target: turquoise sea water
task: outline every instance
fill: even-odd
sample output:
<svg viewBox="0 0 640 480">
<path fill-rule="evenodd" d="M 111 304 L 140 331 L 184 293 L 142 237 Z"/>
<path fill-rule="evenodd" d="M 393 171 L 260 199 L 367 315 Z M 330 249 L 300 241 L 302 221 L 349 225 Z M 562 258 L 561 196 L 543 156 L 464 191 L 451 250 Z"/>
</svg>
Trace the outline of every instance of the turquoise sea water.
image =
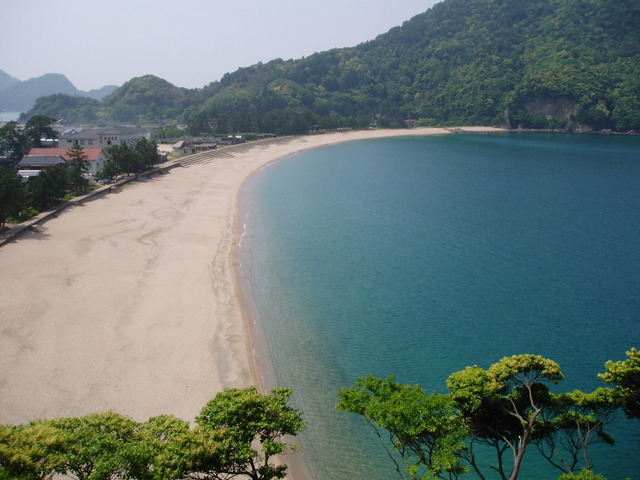
<svg viewBox="0 0 640 480">
<path fill-rule="evenodd" d="M 558 390 L 593 389 L 603 384 L 597 377 L 608 359 L 621 360 L 632 346 L 640 346 L 640 138 L 530 133 L 409 137 L 351 142 L 305 152 L 264 168 L 246 183 L 241 200 L 243 235 L 238 254 L 241 279 L 264 334 L 268 351 L 259 352 L 262 366 L 272 365 L 275 376 L 267 379 L 267 387 L 280 385 L 294 388 L 294 405 L 303 411 L 309 427 L 299 440 L 310 479 L 388 479 L 396 476 L 376 438 L 358 417 L 335 411 L 338 389 L 369 373 L 379 376 L 397 375 L 397 380 L 444 393 L 447 376 L 475 363 L 485 369 L 505 356 L 523 353 L 539 354 L 559 362 L 566 376 Z M 610 480 L 640 477 L 640 421 L 629 422 L 621 415 L 610 429 L 617 446 L 593 448 L 595 468 Z M 529 449 L 522 479 L 555 479 L 561 474 L 538 461 L 536 449 Z"/>
</svg>

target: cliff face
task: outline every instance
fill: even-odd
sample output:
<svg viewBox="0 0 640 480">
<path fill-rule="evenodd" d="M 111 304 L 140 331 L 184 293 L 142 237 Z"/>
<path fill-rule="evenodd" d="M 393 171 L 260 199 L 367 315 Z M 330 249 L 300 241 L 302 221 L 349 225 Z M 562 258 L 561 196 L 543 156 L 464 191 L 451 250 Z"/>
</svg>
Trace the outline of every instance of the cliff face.
<svg viewBox="0 0 640 480">
<path fill-rule="evenodd" d="M 578 105 L 576 101 L 568 98 L 558 98 L 534 97 L 525 104 L 525 110 L 529 113 L 542 116 L 548 119 L 556 117 L 563 117 L 569 119 L 576 111 Z"/>
</svg>

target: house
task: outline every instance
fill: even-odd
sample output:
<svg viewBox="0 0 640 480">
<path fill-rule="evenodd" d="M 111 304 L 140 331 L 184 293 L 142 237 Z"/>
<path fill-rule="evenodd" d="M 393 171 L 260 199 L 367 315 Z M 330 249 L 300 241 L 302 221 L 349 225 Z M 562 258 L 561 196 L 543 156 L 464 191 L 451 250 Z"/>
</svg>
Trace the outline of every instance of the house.
<svg viewBox="0 0 640 480">
<path fill-rule="evenodd" d="M 88 157 L 89 167 L 89 172 L 94 176 L 102 169 L 107 159 L 107 155 L 102 148 L 84 148 L 84 154 Z M 42 156 L 57 156 L 62 158 L 63 162 L 69 160 L 68 152 L 68 148 L 32 148 L 29 152 L 29 154 L 23 158 Z"/>
<path fill-rule="evenodd" d="M 194 146 L 196 152 L 200 152 L 209 151 L 215 149 L 218 147 L 217 143 L 204 143 L 202 144 L 198 144 Z"/>
<path fill-rule="evenodd" d="M 172 153 L 175 155 L 188 155 L 196 153 L 196 148 L 185 141 L 181 140 L 172 145 Z"/>
<path fill-rule="evenodd" d="M 150 135 L 148 131 L 139 129 L 132 127 L 98 127 L 96 128 L 91 128 L 76 132 L 67 133 L 60 136 L 58 143 L 59 147 L 67 149 L 77 145 L 92 148 L 106 148 L 112 145 L 133 144 L 139 139 L 144 138 L 150 139 Z"/>
<path fill-rule="evenodd" d="M 48 153 L 53 149 L 47 148 L 41 148 L 37 150 L 43 150 L 47 152 L 36 155 L 26 155 L 18 162 L 17 167 L 18 173 L 24 181 L 39 175 L 42 170 L 48 169 L 60 165 L 65 165 L 66 161 L 61 155 L 57 154 L 49 155 Z"/>
<path fill-rule="evenodd" d="M 222 137 L 217 137 L 214 139 L 218 144 L 225 145 L 234 145 L 238 144 L 245 143 L 246 139 L 242 136 L 236 135 L 235 136 L 229 135 L 230 136 Z"/>
<path fill-rule="evenodd" d="M 45 169 L 54 167 L 58 165 L 63 165 L 67 163 L 61 154 L 53 154 L 54 149 L 48 148 L 39 148 L 34 150 L 39 150 L 34 154 L 30 154 L 25 156 L 18 162 L 17 167 L 20 170 L 35 170 L 39 171 Z M 46 152 L 41 152 L 42 149 Z"/>
</svg>

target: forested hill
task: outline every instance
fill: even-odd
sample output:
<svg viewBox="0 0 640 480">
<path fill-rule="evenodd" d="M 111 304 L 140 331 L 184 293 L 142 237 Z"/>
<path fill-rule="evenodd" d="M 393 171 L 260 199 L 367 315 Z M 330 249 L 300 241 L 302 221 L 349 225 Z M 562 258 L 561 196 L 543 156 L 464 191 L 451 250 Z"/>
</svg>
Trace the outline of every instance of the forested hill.
<svg viewBox="0 0 640 480">
<path fill-rule="evenodd" d="M 420 120 L 424 124 L 496 124 L 534 128 L 578 128 L 640 130 L 640 5 L 637 1 L 579 0 L 446 0 L 373 40 L 354 47 L 321 52 L 298 60 L 275 60 L 239 69 L 202 89 L 186 90 L 162 83 L 162 95 L 140 87 L 140 83 L 153 90 L 163 81 L 149 76 L 131 80 L 102 102 L 102 114 L 117 120 L 158 120 L 179 116 L 195 134 L 217 131 L 252 131 L 269 129 L 292 133 L 312 127 L 369 126 L 372 122 L 382 126 L 402 125 L 406 119 Z"/>
</svg>

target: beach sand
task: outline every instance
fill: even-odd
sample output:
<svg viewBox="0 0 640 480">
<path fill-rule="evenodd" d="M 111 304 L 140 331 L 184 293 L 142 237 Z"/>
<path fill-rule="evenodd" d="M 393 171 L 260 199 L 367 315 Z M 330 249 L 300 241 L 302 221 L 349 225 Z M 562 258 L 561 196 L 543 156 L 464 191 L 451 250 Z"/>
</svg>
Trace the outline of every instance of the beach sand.
<svg viewBox="0 0 640 480">
<path fill-rule="evenodd" d="M 288 138 L 275 142 L 249 144 L 226 150 L 233 155 L 168 170 L 166 174 L 149 176 L 102 197 L 65 210 L 56 217 L 0 248 L 0 423 L 17 424 L 40 418 L 78 416 L 111 409 L 142 422 L 158 414 L 173 414 L 191 422 L 208 400 L 225 388 L 255 385 L 260 365 L 255 365 L 235 282 L 234 253 L 238 238 L 236 224 L 238 191 L 244 180 L 259 167 L 297 152 L 342 141 L 393 136 L 445 134 L 443 129 L 357 131 Z"/>
</svg>

